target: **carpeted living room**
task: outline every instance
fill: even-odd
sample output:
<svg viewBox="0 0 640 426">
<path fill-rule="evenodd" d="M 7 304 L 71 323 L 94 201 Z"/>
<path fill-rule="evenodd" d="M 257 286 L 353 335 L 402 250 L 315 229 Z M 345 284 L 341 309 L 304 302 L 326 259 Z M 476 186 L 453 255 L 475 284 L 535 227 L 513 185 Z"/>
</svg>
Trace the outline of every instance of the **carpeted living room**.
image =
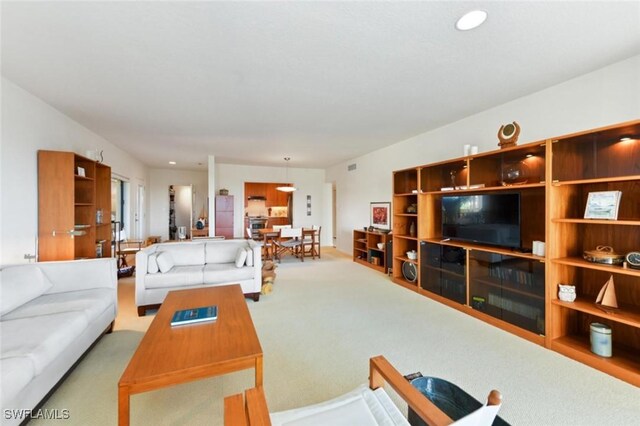
<svg viewBox="0 0 640 426">
<path fill-rule="evenodd" d="M 636 425 L 640 414 L 640 1 L 453 1 L 449 0 L 397 1 L 21 1 L 0 1 L 0 424 L 15 425 L 328 425 Z"/>
<path fill-rule="evenodd" d="M 264 386 L 270 410 L 277 411 L 303 406 L 334 398 L 368 381 L 368 358 L 382 354 L 404 374 L 416 372 L 449 380 L 480 400 L 493 388 L 501 391 L 504 401 L 499 414 L 508 423 L 516 425 L 605 424 L 634 425 L 638 409 L 638 389 L 633 386 L 414 293 L 391 284 L 386 276 L 352 262 L 351 258 L 333 249 L 325 249 L 320 260 L 300 262 L 292 258 L 284 260 L 278 268 L 274 291 L 255 302 L 247 301 L 264 353 Z M 69 424 L 111 425 L 117 422 L 117 382 L 154 316 L 138 317 L 133 302 L 133 278 L 122 278 L 118 284 L 119 310 L 113 334 L 105 335 L 46 403 L 44 409 L 69 409 Z M 175 425 L 180 424 L 223 424 L 223 397 L 242 391 L 253 383 L 252 370 L 239 372 L 132 396 L 131 424 Z M 44 420 L 34 420 L 32 424 L 50 424 Z"/>
</svg>

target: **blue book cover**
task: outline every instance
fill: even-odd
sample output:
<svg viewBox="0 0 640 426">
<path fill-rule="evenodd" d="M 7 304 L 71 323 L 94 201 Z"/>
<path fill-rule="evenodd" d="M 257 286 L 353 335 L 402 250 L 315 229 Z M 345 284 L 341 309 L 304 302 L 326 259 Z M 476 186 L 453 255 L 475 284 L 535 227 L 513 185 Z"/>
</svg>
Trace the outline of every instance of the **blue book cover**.
<svg viewBox="0 0 640 426">
<path fill-rule="evenodd" d="M 176 311 L 171 322 L 171 326 L 191 324 L 208 321 L 215 321 L 217 318 L 217 305 L 209 306 Z"/>
</svg>

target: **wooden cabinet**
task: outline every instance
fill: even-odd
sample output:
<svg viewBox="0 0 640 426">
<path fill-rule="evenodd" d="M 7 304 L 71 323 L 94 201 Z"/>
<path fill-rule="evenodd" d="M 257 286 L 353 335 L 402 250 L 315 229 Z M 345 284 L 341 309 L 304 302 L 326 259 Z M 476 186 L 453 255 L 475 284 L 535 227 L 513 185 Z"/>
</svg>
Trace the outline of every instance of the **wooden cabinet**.
<svg viewBox="0 0 640 426">
<path fill-rule="evenodd" d="M 593 250 L 599 245 L 608 245 L 621 254 L 640 250 L 640 120 L 554 139 L 550 147 L 553 160 L 549 190 L 549 216 L 547 249 L 549 260 L 547 295 L 551 326 L 547 328 L 547 344 L 550 348 L 640 387 L 640 282 L 640 270 L 587 262 L 582 257 L 584 250 Z M 583 219 L 588 193 L 597 191 L 622 191 L 617 220 Z M 604 358 L 590 352 L 589 325 L 594 322 L 604 323 L 612 328 L 613 354 L 612 358 Z M 614 280 L 619 309 L 606 312 L 596 306 L 594 302 L 601 288 L 611 276 Z M 577 298 L 573 303 L 558 300 L 558 283 L 575 285 Z"/>
<path fill-rule="evenodd" d="M 578 360 L 640 387 L 640 270 L 588 262 L 582 258 L 584 250 L 593 250 L 599 245 L 608 245 L 620 254 L 640 250 L 640 120 L 461 158 L 400 170 L 393 173 L 393 282 L 534 342 Z M 517 249 L 444 238 L 442 229 L 443 198 L 449 196 L 518 193 L 520 202 L 520 245 Z M 596 191 L 622 191 L 618 220 L 583 219 L 589 193 Z M 613 356 L 606 359 L 590 352 L 589 327 L 592 322 L 606 323 L 613 331 Z M 614 311 L 599 309 L 594 303 L 599 290 L 612 275 L 620 308 Z M 405 252 L 418 249 L 418 281 L 405 280 L 401 267 L 408 259 Z M 562 302 L 558 297 L 559 283 L 576 285 L 576 302 Z M 546 249 L 542 257 L 531 253 L 533 241 L 545 241 Z M 359 247 L 354 236 L 354 256 Z"/>
<path fill-rule="evenodd" d="M 277 190 L 276 188 L 281 186 L 285 186 L 288 184 L 276 183 L 267 183 L 266 186 L 266 207 L 284 207 L 288 206 L 288 202 L 290 194 L 282 191 Z"/>
<path fill-rule="evenodd" d="M 353 230 L 353 261 L 363 264 L 381 272 L 387 273 L 387 256 L 388 244 L 391 240 L 390 235 L 379 232 L 372 232 L 360 230 Z"/>
<path fill-rule="evenodd" d="M 68 260 L 85 258 L 110 257 L 112 236 L 110 220 L 111 208 L 111 172 L 110 167 L 70 152 L 48 151 L 40 150 L 38 156 L 38 261 Z"/>
<path fill-rule="evenodd" d="M 265 183 L 247 182 L 245 185 L 245 193 L 244 206 L 247 207 L 249 198 L 256 197 L 261 197 L 266 199 L 267 193 L 267 187 Z"/>
<path fill-rule="evenodd" d="M 219 195 L 215 197 L 215 230 L 216 236 L 223 236 L 230 239 L 234 238 L 233 221 L 234 207 L 233 203 L 234 201 L 234 197 L 230 195 L 224 196 Z"/>
</svg>

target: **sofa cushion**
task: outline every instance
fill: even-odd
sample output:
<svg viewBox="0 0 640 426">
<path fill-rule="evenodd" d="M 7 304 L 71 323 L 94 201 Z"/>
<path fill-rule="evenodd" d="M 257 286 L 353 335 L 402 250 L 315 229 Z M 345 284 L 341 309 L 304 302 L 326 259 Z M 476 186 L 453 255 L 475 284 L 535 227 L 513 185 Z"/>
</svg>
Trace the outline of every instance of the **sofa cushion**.
<svg viewBox="0 0 640 426">
<path fill-rule="evenodd" d="M 2 365 L 2 378 L 0 390 L 1 402 L 1 407 L 6 407 L 6 402 L 14 399 L 19 392 L 26 387 L 35 375 L 35 369 L 32 361 L 27 357 L 11 357 L 5 358 L 3 357 L 0 362 Z"/>
<path fill-rule="evenodd" d="M 247 258 L 247 253 L 244 247 L 239 247 L 236 252 L 235 265 L 238 269 L 244 266 Z"/>
<path fill-rule="evenodd" d="M 39 296 L 52 287 L 52 284 L 37 265 L 22 265 L 3 268 L 0 272 L 1 293 L 2 297 L 0 301 L 0 315 L 4 315 L 22 305 Z"/>
<path fill-rule="evenodd" d="M 46 294 L 34 299 L 14 310 L 10 313 L 3 317 L 3 320 L 10 320 L 45 315 L 67 312 L 81 312 L 89 323 L 100 316 L 110 305 L 115 312 L 116 295 L 114 289 L 98 288 L 88 290 L 58 293 Z"/>
<path fill-rule="evenodd" d="M 239 247 L 245 248 L 249 246 L 244 239 L 239 239 L 237 240 L 232 240 L 210 241 L 205 243 L 206 247 L 205 251 L 206 253 L 206 264 L 229 263 L 235 262 L 237 251 Z"/>
<path fill-rule="evenodd" d="M 230 263 L 222 264 L 219 263 L 215 264 L 207 264 L 204 268 L 204 285 L 224 283 L 235 283 L 246 280 L 250 280 L 254 278 L 255 268 L 246 266 L 245 267 L 237 268 L 234 263 Z"/>
<path fill-rule="evenodd" d="M 203 266 L 197 266 L 174 266 L 170 272 L 159 274 L 147 274 L 145 277 L 145 286 L 147 289 L 160 288 L 169 288 L 179 286 L 184 286 L 203 285 Z"/>
<path fill-rule="evenodd" d="M 159 272 L 159 267 L 157 261 L 157 259 L 158 253 L 153 253 L 149 255 L 147 259 L 148 265 L 147 269 L 148 273 L 154 274 Z"/>
<path fill-rule="evenodd" d="M 199 242 L 200 243 L 167 243 L 158 248 L 158 252 L 167 252 L 171 254 L 175 265 L 180 266 L 200 265 L 204 265 L 205 261 L 205 249 L 204 244 Z"/>
<path fill-rule="evenodd" d="M 247 254 L 246 261 L 246 265 L 251 267 L 254 266 L 253 254 L 253 250 L 250 248 L 248 247 L 245 249 Z"/>
<path fill-rule="evenodd" d="M 67 347 L 83 332 L 89 323 L 82 312 L 66 312 L 54 314 L 8 320 L 2 319 L 2 357 L 28 357 L 34 365 L 35 375 L 40 374 L 54 359 L 66 351 Z"/>
<path fill-rule="evenodd" d="M 159 271 L 164 274 L 170 271 L 174 267 L 174 263 L 172 255 L 168 252 L 160 252 L 156 257 L 156 261 L 158 265 Z"/>
</svg>

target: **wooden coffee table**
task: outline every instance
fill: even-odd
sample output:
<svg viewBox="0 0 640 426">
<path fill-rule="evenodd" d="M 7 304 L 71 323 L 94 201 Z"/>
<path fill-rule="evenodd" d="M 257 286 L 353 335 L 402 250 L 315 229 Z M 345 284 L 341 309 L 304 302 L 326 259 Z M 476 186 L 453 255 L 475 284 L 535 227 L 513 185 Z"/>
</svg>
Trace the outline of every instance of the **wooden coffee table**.
<svg viewBox="0 0 640 426">
<path fill-rule="evenodd" d="M 130 395 L 249 368 L 255 368 L 255 387 L 262 386 L 263 378 L 263 353 L 240 285 L 231 285 L 190 290 L 172 291 L 168 294 L 119 381 L 118 386 L 118 413 L 119 425 L 128 425 L 130 414 Z M 170 323 L 175 311 L 209 305 L 218 305 L 218 316 L 217 321 L 172 327 Z"/>
</svg>

